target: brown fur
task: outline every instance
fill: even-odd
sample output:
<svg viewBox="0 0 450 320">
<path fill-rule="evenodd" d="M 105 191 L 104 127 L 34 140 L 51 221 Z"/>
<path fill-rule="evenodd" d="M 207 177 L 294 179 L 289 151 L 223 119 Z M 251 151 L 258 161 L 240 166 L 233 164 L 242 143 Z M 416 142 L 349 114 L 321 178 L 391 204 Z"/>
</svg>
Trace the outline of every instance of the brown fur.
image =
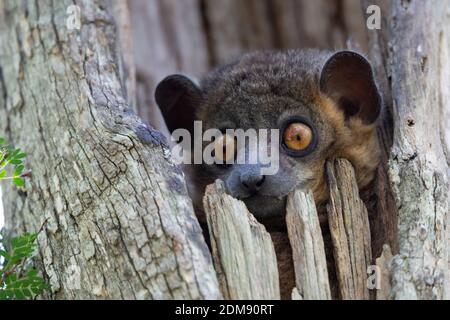
<svg viewBox="0 0 450 320">
<path fill-rule="evenodd" d="M 335 129 L 336 143 L 329 151 L 324 160 L 330 160 L 338 158 L 344 158 L 350 161 L 354 167 L 358 185 L 361 190 L 365 188 L 374 180 L 375 171 L 379 164 L 380 152 L 379 144 L 376 132 L 376 124 L 366 125 L 362 123 L 360 119 L 352 119 L 346 124 L 343 112 L 339 110 L 334 102 L 326 96 L 318 95 L 316 98 L 316 103 L 321 106 L 320 111 L 324 113 L 329 121 L 332 122 Z M 322 178 L 318 179 L 312 189 L 316 203 L 319 204 L 326 202 L 329 197 L 328 190 L 325 177 L 325 173 L 321 174 L 316 174 Z M 316 170 L 324 172 L 324 162 L 316 167 Z"/>
</svg>

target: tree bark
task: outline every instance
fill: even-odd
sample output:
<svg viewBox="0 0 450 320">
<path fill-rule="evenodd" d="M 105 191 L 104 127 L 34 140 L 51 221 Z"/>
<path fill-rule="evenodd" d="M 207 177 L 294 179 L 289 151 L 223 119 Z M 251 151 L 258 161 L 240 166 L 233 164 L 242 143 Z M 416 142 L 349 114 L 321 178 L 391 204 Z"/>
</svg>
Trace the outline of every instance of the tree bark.
<svg viewBox="0 0 450 320">
<path fill-rule="evenodd" d="M 126 89 L 131 88 L 122 81 L 116 49 L 117 45 L 115 24 L 104 3 L 99 1 L 77 1 L 81 14 L 81 30 L 69 30 L 66 26 L 66 8 L 73 2 L 51 1 L 20 2 L 2 1 L 0 11 L 0 80 L 0 126 L 11 142 L 29 152 L 27 164 L 33 173 L 32 179 L 28 180 L 25 189 L 4 192 L 7 228 L 15 233 L 22 231 L 37 231 L 44 225 L 38 239 L 40 268 L 52 287 L 46 298 L 67 299 L 107 298 L 112 299 L 196 299 L 221 297 L 211 259 L 193 210 L 180 169 L 172 163 L 165 139 L 135 115 L 127 102 Z"/>
<path fill-rule="evenodd" d="M 394 143 L 389 166 L 398 208 L 399 220 L 399 254 L 393 259 L 393 294 L 395 298 L 430 299 L 441 299 L 448 296 L 448 271 L 447 232 L 446 220 L 449 210 L 449 180 L 448 173 L 449 163 L 445 153 L 445 145 L 442 139 L 444 131 L 441 120 L 444 111 L 448 106 L 449 101 L 444 101 L 450 89 L 450 79 L 443 76 L 448 74 L 448 63 L 444 64 L 448 57 L 448 41 L 449 26 L 448 5 L 441 1 L 394 3 L 392 7 L 392 16 L 398 20 L 391 25 L 392 39 L 392 48 L 390 59 L 392 69 L 392 91 L 394 111 Z"/>
<path fill-rule="evenodd" d="M 383 19 L 382 30 L 369 32 L 371 57 L 375 64 L 375 69 L 382 87 L 386 106 L 385 119 L 391 120 L 393 131 L 392 149 L 389 155 L 389 175 L 395 197 L 395 209 L 398 213 L 398 249 L 390 265 L 390 270 L 392 289 L 389 297 L 399 299 L 437 299 L 448 298 L 449 280 L 448 267 L 449 171 L 448 135 L 450 131 L 448 121 L 450 84 L 449 45 L 450 30 L 449 5 L 444 1 L 376 1 L 383 9 L 382 13 Z M 389 142 L 389 130 L 384 130 L 381 135 Z"/>
</svg>

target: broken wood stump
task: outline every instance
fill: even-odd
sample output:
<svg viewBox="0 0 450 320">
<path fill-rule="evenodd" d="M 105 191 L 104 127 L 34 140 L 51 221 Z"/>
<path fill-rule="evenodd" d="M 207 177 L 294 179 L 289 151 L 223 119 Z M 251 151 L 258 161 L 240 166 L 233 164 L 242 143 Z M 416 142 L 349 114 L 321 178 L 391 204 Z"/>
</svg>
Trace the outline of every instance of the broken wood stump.
<svg viewBox="0 0 450 320">
<path fill-rule="evenodd" d="M 277 261 L 273 243 L 269 234 L 263 225 L 258 223 L 242 201 L 237 200 L 226 194 L 224 183 L 219 180 L 207 187 L 203 203 L 207 219 L 214 263 L 224 299 L 280 299 L 280 294 Z M 371 240 L 367 209 L 360 198 L 353 167 L 347 160 L 339 159 L 326 164 L 330 198 L 327 208 L 327 212 L 337 279 L 339 299 L 370 299 L 367 269 L 372 263 Z M 295 273 L 295 287 L 292 293 L 292 299 L 332 299 L 322 232 L 312 192 L 308 191 L 294 190 L 288 197 L 286 212 L 287 231 L 292 249 L 292 256 Z"/>
<path fill-rule="evenodd" d="M 270 235 L 262 224 L 258 223 L 242 201 L 237 200 L 226 194 L 224 183 L 218 179 L 214 184 L 207 186 L 204 200 L 204 204 L 211 241 L 214 264 L 219 281 L 220 287 L 225 299 L 250 299 L 254 300 L 267 299 L 280 299 L 280 294 L 277 262 L 274 247 Z"/>
<path fill-rule="evenodd" d="M 292 249 L 295 272 L 296 284 L 297 293 L 294 289 L 293 297 L 301 296 L 304 300 L 327 300 L 331 299 L 330 288 L 323 240 L 317 212 L 312 192 L 310 190 L 306 193 L 296 190 L 288 196 L 286 212 L 286 218 L 288 233 Z"/>
<path fill-rule="evenodd" d="M 338 159 L 333 162 L 327 162 L 327 173 L 330 196 L 330 200 L 327 206 L 328 220 L 332 241 L 336 270 L 339 286 L 340 299 L 370 299 L 369 291 L 367 287 L 367 267 L 372 263 L 370 230 L 367 210 L 364 204 L 360 198 L 353 167 L 347 160 L 342 159 Z"/>
</svg>

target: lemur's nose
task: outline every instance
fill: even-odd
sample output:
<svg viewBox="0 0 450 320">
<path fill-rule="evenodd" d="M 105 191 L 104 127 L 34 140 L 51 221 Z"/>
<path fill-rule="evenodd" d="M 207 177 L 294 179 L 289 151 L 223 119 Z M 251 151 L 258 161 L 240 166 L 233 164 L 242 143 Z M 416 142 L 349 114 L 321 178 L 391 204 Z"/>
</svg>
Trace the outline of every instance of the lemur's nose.
<svg viewBox="0 0 450 320">
<path fill-rule="evenodd" d="M 265 179 L 265 176 L 255 172 L 249 171 L 251 172 L 245 172 L 241 174 L 240 179 L 240 180 L 242 184 L 249 192 L 253 194 L 257 193 L 260 189 L 264 183 Z"/>
</svg>

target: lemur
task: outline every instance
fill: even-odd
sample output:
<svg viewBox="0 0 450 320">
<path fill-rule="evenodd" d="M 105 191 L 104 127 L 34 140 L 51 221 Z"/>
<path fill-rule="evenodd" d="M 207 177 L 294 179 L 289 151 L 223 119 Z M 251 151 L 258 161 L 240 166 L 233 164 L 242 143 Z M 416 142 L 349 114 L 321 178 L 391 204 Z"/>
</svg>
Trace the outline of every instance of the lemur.
<svg viewBox="0 0 450 320">
<path fill-rule="evenodd" d="M 250 212 L 269 229 L 283 219 L 287 195 L 296 188 L 312 190 L 317 206 L 326 203 L 329 197 L 325 177 L 325 164 L 327 160 L 340 157 L 348 159 L 353 165 L 360 190 L 367 188 L 374 177 L 379 161 L 379 146 L 376 132 L 377 120 L 381 111 L 382 101 L 374 79 L 372 68 L 368 60 L 358 53 L 350 51 L 329 52 L 309 49 L 278 52 L 262 52 L 247 54 L 228 64 L 219 67 L 207 75 L 199 85 L 184 75 L 172 75 L 161 81 L 156 89 L 155 97 L 170 131 L 180 128 L 192 129 L 194 120 L 201 120 L 205 131 L 210 128 L 227 129 L 280 129 L 279 154 L 279 170 L 275 175 L 263 176 L 260 164 L 209 165 L 205 163 L 191 167 L 197 191 L 193 193 L 194 202 L 201 208 L 201 198 L 204 187 L 219 178 L 224 181 L 229 194 L 245 202 Z M 199 219 L 204 220 L 200 212 Z"/>
</svg>

